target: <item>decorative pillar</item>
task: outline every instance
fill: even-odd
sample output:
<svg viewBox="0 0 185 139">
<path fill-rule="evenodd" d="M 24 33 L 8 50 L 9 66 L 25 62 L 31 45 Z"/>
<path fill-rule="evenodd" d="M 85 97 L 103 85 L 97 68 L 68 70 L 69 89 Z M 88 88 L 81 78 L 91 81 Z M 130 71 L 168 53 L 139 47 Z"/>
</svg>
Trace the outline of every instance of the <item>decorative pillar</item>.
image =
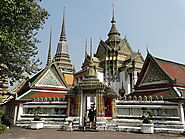
<svg viewBox="0 0 185 139">
<path fill-rule="evenodd" d="M 67 104 L 67 113 L 68 115 L 66 116 L 70 116 L 70 97 L 66 100 L 68 101 Z"/>
<path fill-rule="evenodd" d="M 112 117 L 116 117 L 117 115 L 116 103 L 114 98 L 112 98 Z"/>
<path fill-rule="evenodd" d="M 21 116 L 23 113 L 23 104 L 19 104 L 18 115 L 18 116 L 17 120 L 21 120 Z"/>
<path fill-rule="evenodd" d="M 133 71 L 133 76 L 132 80 L 133 78 L 132 85 L 132 89 L 136 83 L 138 78 L 137 75 L 137 71 Z M 134 90 L 133 89 L 133 91 L 134 91 Z"/>
<path fill-rule="evenodd" d="M 107 72 L 108 74 L 107 69 L 107 55 L 105 58 L 105 63 L 104 76 L 104 81 L 106 85 L 107 79 Z"/>
<path fill-rule="evenodd" d="M 97 113 L 97 117 L 103 117 L 104 115 L 104 111 L 103 98 L 103 90 L 97 90 L 96 100 L 97 104 L 96 113 Z"/>
<path fill-rule="evenodd" d="M 83 104 L 84 106 L 83 101 L 84 101 L 83 96 L 83 91 L 81 89 L 79 93 L 80 93 L 80 125 L 83 126 Z"/>
<path fill-rule="evenodd" d="M 103 95 L 104 91 L 102 89 L 100 92 L 100 109 L 101 117 L 105 116 L 104 115 L 104 99 Z"/>
<path fill-rule="evenodd" d="M 18 105 L 15 105 L 14 115 L 14 119 L 13 124 L 16 124 L 17 116 Z"/>
<path fill-rule="evenodd" d="M 80 115 L 80 109 L 81 101 L 80 103 L 81 100 L 79 94 L 76 98 L 77 106 L 77 117 L 81 116 Z"/>
<path fill-rule="evenodd" d="M 99 112 L 100 108 L 99 95 L 99 91 L 97 89 L 96 96 L 96 116 L 99 117 L 100 113 Z"/>
<path fill-rule="evenodd" d="M 184 117 L 185 119 L 184 115 L 185 117 L 184 112 L 183 103 L 180 103 L 179 106 L 180 117 L 180 121 L 184 124 L 185 124 L 185 120 Z"/>
</svg>

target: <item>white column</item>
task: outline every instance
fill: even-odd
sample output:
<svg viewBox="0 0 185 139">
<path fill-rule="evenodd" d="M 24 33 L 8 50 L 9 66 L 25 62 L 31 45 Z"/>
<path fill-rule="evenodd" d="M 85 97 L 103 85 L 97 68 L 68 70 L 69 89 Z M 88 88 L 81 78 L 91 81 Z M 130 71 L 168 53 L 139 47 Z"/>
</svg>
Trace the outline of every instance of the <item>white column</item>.
<svg viewBox="0 0 185 139">
<path fill-rule="evenodd" d="M 132 81 L 133 85 L 132 83 L 133 90 L 134 92 L 134 86 L 136 83 L 138 78 L 137 75 L 137 71 L 134 71 L 133 73 L 133 77 Z"/>
<path fill-rule="evenodd" d="M 80 91 L 81 95 L 80 93 L 81 100 L 80 98 L 81 101 L 80 106 L 81 104 L 80 109 L 80 124 L 82 127 L 83 123 L 83 107 L 84 103 L 82 102 L 84 102 L 83 97 L 83 93 L 84 92 Z"/>
<path fill-rule="evenodd" d="M 184 113 L 183 104 L 181 102 L 179 105 L 180 118 L 180 121 L 185 124 L 185 122 L 184 115 L 185 117 Z"/>
<path fill-rule="evenodd" d="M 127 81 L 126 87 L 127 85 L 126 91 L 126 95 L 130 94 L 131 93 L 130 84 L 132 83 L 128 82 Z"/>
<path fill-rule="evenodd" d="M 18 114 L 17 118 L 18 116 L 17 120 L 21 120 L 21 116 L 23 113 L 23 104 L 19 104 Z"/>
<path fill-rule="evenodd" d="M 15 105 L 14 118 L 13 124 L 16 124 L 17 116 L 17 112 L 18 108 L 17 110 L 18 106 L 16 105 Z"/>
</svg>

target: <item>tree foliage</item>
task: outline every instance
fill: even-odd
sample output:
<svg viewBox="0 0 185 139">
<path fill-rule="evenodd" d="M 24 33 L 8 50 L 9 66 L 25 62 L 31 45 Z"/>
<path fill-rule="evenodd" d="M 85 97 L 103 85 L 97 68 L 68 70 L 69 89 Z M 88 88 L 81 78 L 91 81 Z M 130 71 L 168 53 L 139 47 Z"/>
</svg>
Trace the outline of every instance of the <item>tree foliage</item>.
<svg viewBox="0 0 185 139">
<path fill-rule="evenodd" d="M 22 78 L 24 73 L 32 74 L 39 70 L 38 66 L 40 63 L 36 56 L 38 52 L 36 44 L 40 41 L 36 38 L 36 35 L 45 22 L 45 21 L 49 15 L 47 11 L 45 9 L 41 8 L 37 1 L 33 0 L 1 0 L 0 3 L 0 18 L 1 16 L 0 25 L 0 78 L 7 77 L 10 79 L 10 82 L 13 82 Z"/>
</svg>

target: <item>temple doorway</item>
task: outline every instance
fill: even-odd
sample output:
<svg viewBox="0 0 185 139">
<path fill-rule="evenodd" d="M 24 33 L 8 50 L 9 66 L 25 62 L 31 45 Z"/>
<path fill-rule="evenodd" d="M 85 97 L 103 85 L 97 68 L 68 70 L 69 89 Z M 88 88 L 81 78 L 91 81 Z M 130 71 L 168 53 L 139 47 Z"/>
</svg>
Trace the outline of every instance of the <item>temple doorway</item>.
<svg viewBox="0 0 185 139">
<path fill-rule="evenodd" d="M 92 96 L 87 96 L 86 99 L 86 107 L 85 112 L 89 113 L 88 112 L 88 110 L 91 108 L 89 107 L 94 107 L 92 108 L 96 109 L 96 97 Z"/>
<path fill-rule="evenodd" d="M 85 121 L 84 120 L 84 116 L 86 115 L 88 120 L 86 121 L 88 126 L 91 118 L 89 117 L 91 117 L 90 114 L 92 115 L 92 113 L 90 113 L 90 109 L 93 109 L 94 113 L 93 120 L 94 118 L 94 124 L 96 120 L 96 107 L 97 101 L 96 103 L 96 98 L 95 94 L 93 95 L 89 93 L 87 93 L 85 94 L 84 92 L 83 96 L 82 111 L 81 116 L 80 120 L 81 118 L 81 125 L 83 125 Z"/>
</svg>

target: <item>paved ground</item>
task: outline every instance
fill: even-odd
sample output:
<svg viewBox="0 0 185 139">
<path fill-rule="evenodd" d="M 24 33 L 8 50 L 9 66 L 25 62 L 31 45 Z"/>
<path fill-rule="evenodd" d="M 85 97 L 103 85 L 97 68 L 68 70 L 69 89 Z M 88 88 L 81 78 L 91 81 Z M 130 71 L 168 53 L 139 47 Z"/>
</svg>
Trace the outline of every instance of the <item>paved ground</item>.
<svg viewBox="0 0 185 139">
<path fill-rule="evenodd" d="M 0 139 L 185 139 L 185 136 L 181 135 L 173 134 L 140 134 L 136 133 L 118 132 L 85 132 L 79 131 L 69 132 L 61 131 L 57 129 L 46 129 L 36 130 L 26 129 L 14 127 L 1 134 L 0 135 Z"/>
</svg>

